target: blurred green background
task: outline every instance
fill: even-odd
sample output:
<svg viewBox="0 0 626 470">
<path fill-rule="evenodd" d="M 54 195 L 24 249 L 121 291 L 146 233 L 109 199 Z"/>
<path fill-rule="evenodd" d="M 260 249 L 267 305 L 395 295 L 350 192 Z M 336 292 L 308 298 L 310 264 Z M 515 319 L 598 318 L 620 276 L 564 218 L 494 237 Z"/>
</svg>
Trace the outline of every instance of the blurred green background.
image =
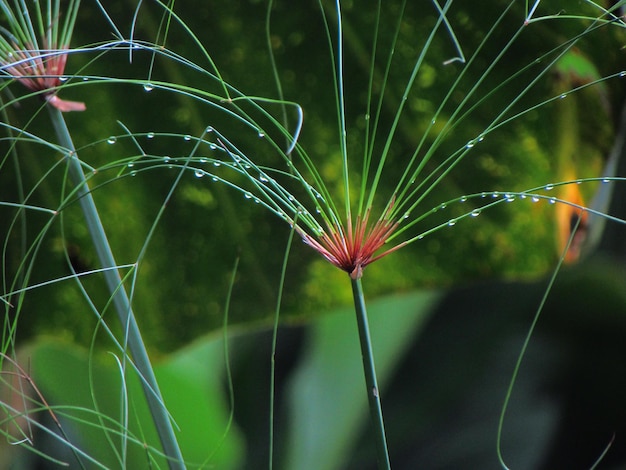
<svg viewBox="0 0 626 470">
<path fill-rule="evenodd" d="M 556 205 L 517 199 L 437 232 L 368 267 L 363 280 L 372 313 L 372 325 L 394 468 L 498 468 L 495 445 L 498 416 L 521 344 L 560 255 Z M 132 302 L 174 417 L 180 422 L 182 447 L 188 459 L 200 463 L 217 449 L 230 411 L 221 344 L 227 294 L 235 259 L 241 257 L 228 315 L 234 382 L 235 424 L 206 468 L 266 468 L 269 449 L 269 396 L 271 329 L 289 227 L 233 190 L 190 173 L 183 177 L 157 226 L 138 271 Z M 513 468 L 589 468 L 615 435 L 603 468 L 626 466 L 623 345 L 626 313 L 623 230 L 619 224 L 609 224 L 597 251 L 562 270 L 548 300 L 513 393 L 503 435 L 503 452 Z M 278 468 L 374 468 L 347 276 L 297 240 L 289 254 L 277 350 L 276 464 Z M 557 181 L 599 176 L 617 137 L 624 93 L 621 79 L 612 79 L 531 112 L 486 136 L 422 204 L 423 212 L 455 197 L 483 191 L 519 191 Z M 120 123 L 135 134 L 149 154 L 184 157 L 192 145 L 163 133 L 199 136 L 209 124 L 224 133 L 259 163 L 276 163 L 270 146 L 214 108 L 157 88 L 148 94 L 137 84 L 105 84 L 94 80 L 63 90 L 63 98 L 85 101 L 87 111 L 65 115 L 82 160 L 96 168 L 137 154 Z M 6 308 L 5 324 L 15 324 L 19 357 L 32 362 L 32 376 L 50 402 L 94 408 L 89 385 L 89 348 L 95 336 L 93 393 L 103 411 L 119 419 L 119 375 L 95 315 L 73 279 L 28 291 L 17 310 Z M 330 57 L 318 4 L 277 2 L 271 16 L 271 42 L 285 96 L 304 108 L 304 127 L 300 140 L 332 187 L 339 185 L 340 163 Z M 258 1 L 176 3 L 175 11 L 203 44 L 226 81 L 251 96 L 278 96 L 265 40 L 267 3 Z M 30 285 L 70 275 L 66 255 L 79 272 L 99 267 L 78 207 L 71 206 L 46 230 L 47 217 L 0 206 L 4 292 L 23 275 L 24 258 L 30 265 Z M 480 134 L 555 54 L 530 67 L 500 90 L 500 82 L 581 32 L 589 22 L 573 19 L 530 24 L 480 86 L 485 100 L 448 135 L 435 154 L 433 166 Z M 178 172 L 166 167 L 117 177 L 117 170 L 99 171 L 92 181 L 96 201 L 119 264 L 134 264 Z M 463 65 L 442 63 L 456 54 L 450 36 L 442 29 L 435 37 L 410 98 L 392 149 L 383 191 L 389 191 Z M 511 115 L 589 81 L 625 70 L 623 29 L 608 24 L 581 38 L 564 63 L 554 66 L 506 116 Z M 351 154 L 361 152 L 375 2 L 343 2 L 346 101 Z M 44 145 L 17 144 L 18 159 L 12 158 L 5 138 L 0 176 L 0 201 L 20 202 L 20 192 L 30 194 L 28 202 L 56 209 L 62 197 L 63 168 L 52 169 L 60 156 Z M 67 73 L 174 82 L 216 92 L 215 83 L 173 61 L 158 56 L 149 79 L 150 53 L 138 50 L 129 64 L 127 49 L 102 54 L 74 54 L 69 59 Z M 407 4 L 383 109 L 381 132 L 388 128 L 417 55 L 437 18 L 431 2 L 420 1 Z M 441 129 L 469 89 L 479 80 L 524 18 L 524 2 L 517 2 L 477 57 L 435 124 Z M 455 2 L 448 16 L 466 56 L 471 56 L 507 2 Z M 113 30 L 96 7 L 85 2 L 77 22 L 73 46 L 111 40 Z M 8 122 L 53 142 L 55 137 L 36 99 L 6 109 Z M 140 9 L 134 29 L 135 39 L 156 41 L 164 10 L 150 1 Z M 189 36 L 173 22 L 165 46 L 204 67 L 209 65 Z M 378 74 L 382 72 L 400 1 L 384 2 Z M 155 442 L 138 389 L 128 386 L 137 410 L 131 427 L 140 441 Z M 105 6 L 120 31 L 129 34 L 136 5 L 129 1 Z M 109 298 L 100 276 L 81 278 L 94 305 L 102 313 Z M 417 227 L 422 231 L 469 210 L 471 202 L 452 204 Z M 105 436 L 85 437 L 75 432 L 77 442 L 94 452 Z M 618 184 L 610 214 L 625 216 Z M 25 468 L 35 460 L 13 450 L 15 468 Z M 580 187 L 587 204 L 600 185 L 586 182 Z M 571 2 L 555 2 L 542 13 L 567 12 Z M 147 463 L 140 444 L 128 462 Z M 97 458 L 114 469 L 116 456 L 99 454 Z M 43 233 L 36 256 L 24 252 Z M 576 5 L 576 10 L 598 15 L 598 9 Z M 114 330 L 119 328 L 106 312 L 104 321 Z M 320 2 L 332 18 L 333 2 Z M 52 441 L 43 432 L 35 443 Z M 79 425 L 68 417 L 67 428 Z"/>
</svg>

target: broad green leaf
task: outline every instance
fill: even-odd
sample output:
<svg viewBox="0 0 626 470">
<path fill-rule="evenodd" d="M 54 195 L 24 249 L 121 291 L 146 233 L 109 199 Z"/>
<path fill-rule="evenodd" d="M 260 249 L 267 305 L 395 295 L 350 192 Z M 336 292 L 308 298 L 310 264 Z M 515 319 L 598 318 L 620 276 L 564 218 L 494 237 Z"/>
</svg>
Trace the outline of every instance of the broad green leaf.
<svg viewBox="0 0 626 470">
<path fill-rule="evenodd" d="M 111 355 L 97 355 L 90 358 L 86 351 L 72 344 L 49 341 L 43 341 L 33 345 L 29 351 L 34 381 L 55 409 L 72 441 L 96 460 L 108 468 L 119 468 L 122 464 L 124 427 L 116 423 L 122 421 L 120 404 L 123 400 L 118 361 Z M 241 437 L 235 426 L 228 427 L 228 405 L 220 384 L 224 361 L 221 340 L 205 339 L 155 365 L 155 370 L 165 402 L 179 430 L 177 435 L 185 458 L 190 463 L 219 468 L 237 468 L 243 454 Z M 128 372 L 126 382 L 129 410 L 128 427 L 129 436 L 125 468 L 145 468 L 148 463 L 147 451 L 142 443 L 160 448 L 140 384 L 133 372 Z M 165 468 L 168 464 L 153 451 L 149 460 L 158 468 Z M 89 384 L 89 362 L 93 370 L 93 389 Z M 109 443 L 102 427 L 113 428 L 108 434 Z M 117 454 L 111 447 L 112 442 Z"/>
</svg>

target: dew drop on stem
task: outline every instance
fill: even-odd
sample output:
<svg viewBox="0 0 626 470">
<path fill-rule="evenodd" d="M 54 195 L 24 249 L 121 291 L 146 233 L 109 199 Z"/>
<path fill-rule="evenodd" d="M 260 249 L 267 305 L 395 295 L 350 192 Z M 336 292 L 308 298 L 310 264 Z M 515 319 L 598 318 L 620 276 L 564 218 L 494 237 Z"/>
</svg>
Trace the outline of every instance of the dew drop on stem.
<svg viewBox="0 0 626 470">
<path fill-rule="evenodd" d="M 149 134 L 148 132 L 146 136 L 147 138 L 148 139 L 153 139 L 155 137 L 155 133 L 153 132 L 149 132 Z"/>
<path fill-rule="evenodd" d="M 149 92 L 153 91 L 154 89 L 154 85 L 150 83 L 147 83 L 143 85 L 143 87 L 144 91 Z"/>
<path fill-rule="evenodd" d="M 200 178 L 202 178 L 204 175 L 204 171 L 200 170 L 201 169 L 196 169 L 194 172 L 195 177 Z"/>
<path fill-rule="evenodd" d="M 113 136 L 111 136 L 107 139 L 107 143 L 111 145 L 116 143 L 117 141 L 117 137 Z"/>
<path fill-rule="evenodd" d="M 482 212 L 478 209 L 476 209 L 472 211 L 470 215 L 472 216 L 470 217 L 478 217 L 481 213 Z"/>
<path fill-rule="evenodd" d="M 189 135 L 185 135 L 183 138 L 183 140 L 188 141 L 192 140 L 191 139 L 191 136 Z"/>
<path fill-rule="evenodd" d="M 454 226 L 456 223 L 457 222 L 456 219 L 450 219 L 448 222 L 448 226 Z"/>
<path fill-rule="evenodd" d="M 553 184 L 549 184 L 545 186 L 545 190 L 548 191 L 553 189 L 554 187 L 554 185 Z"/>
</svg>

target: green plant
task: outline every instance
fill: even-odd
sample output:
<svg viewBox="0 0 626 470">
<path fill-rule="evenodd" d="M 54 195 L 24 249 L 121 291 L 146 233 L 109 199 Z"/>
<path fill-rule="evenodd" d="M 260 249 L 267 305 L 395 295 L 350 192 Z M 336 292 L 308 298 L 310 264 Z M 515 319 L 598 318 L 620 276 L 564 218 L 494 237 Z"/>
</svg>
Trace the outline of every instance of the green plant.
<svg viewBox="0 0 626 470">
<path fill-rule="evenodd" d="M 15 167 L 17 200 L 2 201 L 8 210 L 3 281 L 7 322 L 3 353 L 11 357 L 28 293 L 50 287 L 87 305 L 97 323 L 77 326 L 89 336 L 93 370 L 100 342 L 113 346 L 119 368 L 120 405 L 103 405 L 94 370 L 88 373 L 95 422 L 114 451 L 113 464 L 75 448 L 78 458 L 103 466 L 136 462 L 133 449 L 147 448 L 144 458 L 155 466 L 184 466 L 191 439 L 177 449 L 176 438 L 158 391 L 132 311 L 146 309 L 145 329 L 172 350 L 194 337 L 194 332 L 222 326 L 221 293 L 234 288 L 230 320 L 248 325 L 274 317 L 271 359 L 275 361 L 279 313 L 327 309 L 320 292 L 340 299 L 344 292 L 331 274 L 314 275 L 320 264 L 298 250 L 282 256 L 283 241 L 274 235 L 280 226 L 258 214 L 263 206 L 333 265 L 348 274 L 351 283 L 380 468 L 390 466 L 362 283 L 376 293 L 428 283 L 444 285 L 475 275 L 492 276 L 533 275 L 547 269 L 553 261 L 539 253 L 517 262 L 512 253 L 528 253 L 552 238 L 551 232 L 536 228 L 532 218 L 516 217 L 532 202 L 544 202 L 539 219 L 549 221 L 551 205 L 572 207 L 561 223 L 570 247 L 582 216 L 608 217 L 605 206 L 596 207 L 555 191 L 615 178 L 599 173 L 600 146 L 588 146 L 592 171 L 563 172 L 548 163 L 554 136 L 541 134 L 552 106 L 577 100 L 593 85 L 607 87 L 624 73 L 612 63 L 598 71 L 579 49 L 594 51 L 624 25 L 617 13 L 590 2 L 567 14 L 542 13 L 540 2 L 510 2 L 494 15 L 491 6 L 440 4 L 376 3 L 371 15 L 350 3 L 319 1 L 314 22 L 308 5 L 290 13 L 305 34 L 325 37 L 326 47 L 314 49 L 326 62 L 315 62 L 310 98 L 289 69 L 302 38 L 287 28 L 279 2 L 232 12 L 224 5 L 214 30 L 235 35 L 262 10 L 266 19 L 262 27 L 231 47 L 217 47 L 211 36 L 201 37 L 199 26 L 176 5 L 154 2 L 130 12 L 130 34 L 114 19 L 119 12 L 101 3 L 84 18 L 96 19 L 112 31 L 115 39 L 105 43 L 83 30 L 84 47 L 65 48 L 81 14 L 75 1 L 68 11 L 66 25 L 58 33 L 59 5 L 50 1 L 45 14 L 37 3 L 34 28 L 24 28 L 19 14 L 26 2 L 2 3 L 4 15 L 15 31 L 3 30 L 3 73 L 27 86 L 29 94 L 8 100 L 3 108 L 8 147 L 2 167 Z M 138 395 L 132 383 L 136 367 L 162 438 L 164 458 L 145 424 L 145 413 L 136 410 L 136 419 L 129 418 Z M 57 94 L 80 94 L 94 93 L 87 104 L 104 116 L 123 114 L 123 119 L 64 120 L 60 112 L 83 109 L 81 105 L 59 99 Z M 40 268 L 40 253 L 57 229 L 64 261 L 72 268 L 68 276 Z M 21 169 L 38 145 L 62 157 L 31 181 Z M 42 95 L 58 139 L 36 121 L 41 108 L 26 109 L 34 117 L 19 125 L 13 105 L 33 106 L 31 96 Z M 461 264 L 452 242 L 475 232 L 483 252 L 497 253 L 487 262 L 469 257 Z M 221 249 L 234 241 L 241 246 L 243 293 L 236 290 L 239 280 L 223 280 L 235 254 Z M 127 213 L 129 228 L 108 242 L 91 196 L 93 191 L 112 229 L 122 227 L 116 214 Z M 86 216 L 101 270 L 84 247 L 86 234 L 77 229 L 76 201 Z M 271 376 L 269 466 L 274 462 L 274 361 Z M 185 268 L 202 259 L 210 282 L 197 282 Z M 173 214 L 199 227 L 188 240 L 178 241 L 188 233 L 169 221 Z M 210 315 L 190 301 L 178 310 L 175 300 L 178 294 L 211 306 Z M 121 331 L 108 322 L 107 313 L 112 304 L 121 320 Z M 76 126 L 84 132 L 76 148 L 66 129 Z M 77 60 L 76 74 L 63 74 L 67 56 Z M 119 112 L 132 98 L 145 113 Z M 116 244 L 125 262 L 119 266 L 108 247 Z M 77 410 L 63 409 L 68 421 L 82 422 Z M 109 59 L 130 58 L 128 66 L 111 68 Z M 14 239 L 22 235 L 20 256 L 13 257 Z M 178 261 L 176 249 L 188 243 L 192 248 Z M 86 258 L 71 251 L 76 240 L 87 254 Z M 109 292 L 93 285 L 102 273 Z M 393 255 L 401 248 L 420 263 Z M 411 280 L 406 274 L 417 263 L 420 274 Z M 140 201 L 136 212 L 126 204 L 126 198 Z M 269 59 L 260 59 L 259 47 L 269 48 Z M 261 47 L 255 34 L 265 34 L 267 44 Z M 27 235 L 26 225 L 37 234 L 33 242 Z M 137 39 L 147 30 L 155 40 Z M 511 221 L 508 237 L 499 233 Z M 55 196 L 45 199 L 38 195 L 46 190 Z M 31 213 L 45 217 L 31 223 Z M 433 254 L 435 245 L 450 247 Z M 35 73 L 22 66 L 38 64 Z M 139 232 L 126 241 L 124 232 Z M 43 36 L 42 47 L 30 45 Z M 563 261 L 569 251 L 552 258 Z M 370 272 L 377 283 L 366 284 Z M 277 300 L 271 295 L 279 284 Z"/>
</svg>

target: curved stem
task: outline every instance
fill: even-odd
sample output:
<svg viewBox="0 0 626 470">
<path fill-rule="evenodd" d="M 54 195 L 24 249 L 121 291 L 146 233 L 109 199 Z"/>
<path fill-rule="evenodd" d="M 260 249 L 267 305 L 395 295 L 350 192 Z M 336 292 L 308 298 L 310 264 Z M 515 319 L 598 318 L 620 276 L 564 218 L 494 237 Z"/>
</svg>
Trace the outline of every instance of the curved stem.
<svg viewBox="0 0 626 470">
<path fill-rule="evenodd" d="M 390 470 L 390 463 L 386 439 L 379 392 L 377 382 L 367 316 L 362 286 L 360 278 L 355 279 L 351 278 L 352 288 L 363 362 L 366 385 L 370 411 L 370 415 L 375 434 L 378 464 L 380 469 Z"/>
<path fill-rule="evenodd" d="M 69 174 L 71 181 L 76 187 L 76 193 L 93 243 L 103 270 L 104 277 L 120 322 L 127 336 L 127 344 L 140 377 L 144 391 L 164 452 L 168 459 L 170 470 L 182 470 L 186 468 L 174 431 L 171 420 L 162 398 L 153 369 L 126 291 L 123 285 L 111 248 L 81 165 L 76 153 L 73 142 L 62 113 L 55 107 L 48 105 L 51 120 L 60 143 L 69 153 Z"/>
</svg>

